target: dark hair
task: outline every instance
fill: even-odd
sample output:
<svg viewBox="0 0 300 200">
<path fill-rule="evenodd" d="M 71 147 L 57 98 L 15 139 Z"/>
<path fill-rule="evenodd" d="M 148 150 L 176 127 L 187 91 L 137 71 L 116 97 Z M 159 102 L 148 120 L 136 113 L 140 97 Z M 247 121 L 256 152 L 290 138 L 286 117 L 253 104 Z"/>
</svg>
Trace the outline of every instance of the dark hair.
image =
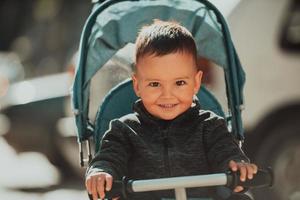
<svg viewBox="0 0 300 200">
<path fill-rule="evenodd" d="M 197 62 L 197 52 L 196 45 L 194 39 L 192 35 L 185 27 L 181 26 L 178 22 L 172 21 L 165 21 L 156 20 L 150 25 L 144 26 L 140 31 L 136 40 L 136 45 L 135 62 L 137 63 L 140 58 L 146 55 L 150 55 L 161 56 L 177 52 L 183 52 L 190 53 L 195 59 L 196 64 Z"/>
</svg>

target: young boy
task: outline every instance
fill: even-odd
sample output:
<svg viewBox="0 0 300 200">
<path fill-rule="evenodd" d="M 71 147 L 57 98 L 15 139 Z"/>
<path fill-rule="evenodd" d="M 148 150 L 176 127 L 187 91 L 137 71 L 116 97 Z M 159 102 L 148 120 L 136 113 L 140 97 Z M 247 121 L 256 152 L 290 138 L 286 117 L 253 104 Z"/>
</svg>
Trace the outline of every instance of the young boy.
<svg viewBox="0 0 300 200">
<path fill-rule="evenodd" d="M 89 193 L 93 196 L 93 200 L 96 200 L 98 195 L 102 200 L 105 196 L 105 192 L 111 189 L 113 179 L 117 180 L 125 176 L 131 179 L 146 179 L 205 174 L 230 170 L 235 171 L 239 170 L 241 174 L 240 180 L 252 179 L 257 170 L 257 166 L 249 163 L 248 159 L 228 132 L 224 119 L 209 111 L 203 111 L 195 95 L 200 89 L 202 73 L 197 67 L 197 53 L 194 39 L 187 29 L 174 22 L 156 21 L 152 24 L 141 29 L 136 41 L 136 69 L 132 77 L 135 94 L 140 98 L 134 105 L 134 113 L 125 116 L 111 122 L 110 128 L 103 137 L 100 150 L 96 155 L 87 171 L 86 186 Z M 175 197 L 171 191 L 156 191 L 158 192 L 132 194 L 129 199 L 159 199 L 163 197 Z M 209 189 L 197 188 L 188 190 L 188 197 L 196 197 L 208 195 Z M 234 191 L 239 192 L 244 189 L 239 185 Z"/>
</svg>

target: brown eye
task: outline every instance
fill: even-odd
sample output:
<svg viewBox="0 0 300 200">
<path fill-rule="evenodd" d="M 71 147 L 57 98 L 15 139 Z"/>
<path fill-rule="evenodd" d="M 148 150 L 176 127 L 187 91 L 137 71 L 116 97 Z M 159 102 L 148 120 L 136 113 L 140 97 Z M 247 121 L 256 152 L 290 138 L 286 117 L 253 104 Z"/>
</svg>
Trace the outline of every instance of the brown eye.
<svg viewBox="0 0 300 200">
<path fill-rule="evenodd" d="M 159 87 L 160 86 L 159 82 L 150 82 L 149 85 L 151 87 Z"/>
<path fill-rule="evenodd" d="M 179 86 L 186 85 L 186 81 L 182 80 L 178 80 L 180 81 L 176 81 L 176 85 Z"/>
</svg>

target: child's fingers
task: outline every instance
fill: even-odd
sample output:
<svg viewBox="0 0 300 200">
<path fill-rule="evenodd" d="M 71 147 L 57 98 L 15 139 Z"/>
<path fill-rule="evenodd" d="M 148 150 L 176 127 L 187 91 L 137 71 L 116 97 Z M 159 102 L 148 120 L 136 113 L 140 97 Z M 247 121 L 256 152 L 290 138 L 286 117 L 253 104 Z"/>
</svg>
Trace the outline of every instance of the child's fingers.
<svg viewBox="0 0 300 200">
<path fill-rule="evenodd" d="M 238 193 L 239 192 L 243 191 L 245 189 L 241 186 L 237 186 L 234 190 L 234 192 Z"/>
<path fill-rule="evenodd" d="M 93 200 L 97 200 L 98 199 L 97 186 L 97 182 L 96 178 L 92 177 L 91 180 L 91 192 Z"/>
<path fill-rule="evenodd" d="M 239 166 L 240 175 L 240 179 L 243 183 L 246 179 L 247 171 L 247 169 L 244 164 L 243 164 Z"/>
<path fill-rule="evenodd" d="M 229 163 L 229 168 L 233 171 L 237 171 L 238 167 L 237 163 L 235 161 L 231 160 Z"/>
<path fill-rule="evenodd" d="M 105 195 L 104 189 L 105 179 L 103 176 L 99 176 L 98 178 L 97 176 L 97 190 L 98 194 L 101 199 L 104 199 Z"/>
<path fill-rule="evenodd" d="M 246 165 L 247 171 L 247 175 L 248 179 L 252 179 L 253 177 L 254 171 L 253 167 L 249 164 L 250 165 Z"/>
<path fill-rule="evenodd" d="M 91 179 L 92 178 L 88 177 L 85 182 L 85 185 L 87 190 L 90 195 L 91 193 Z"/>
<path fill-rule="evenodd" d="M 253 164 L 251 164 L 251 165 L 253 169 L 253 173 L 256 174 L 258 170 L 258 169 L 257 165 Z"/>
<path fill-rule="evenodd" d="M 247 167 L 248 179 L 252 179 L 254 175 L 255 174 L 256 174 L 258 169 L 256 165 L 254 164 L 247 164 L 246 167 Z"/>
<path fill-rule="evenodd" d="M 110 191 L 112 187 L 113 179 L 111 175 L 107 174 L 105 177 L 106 185 L 105 183 L 106 187 L 106 191 Z"/>
</svg>

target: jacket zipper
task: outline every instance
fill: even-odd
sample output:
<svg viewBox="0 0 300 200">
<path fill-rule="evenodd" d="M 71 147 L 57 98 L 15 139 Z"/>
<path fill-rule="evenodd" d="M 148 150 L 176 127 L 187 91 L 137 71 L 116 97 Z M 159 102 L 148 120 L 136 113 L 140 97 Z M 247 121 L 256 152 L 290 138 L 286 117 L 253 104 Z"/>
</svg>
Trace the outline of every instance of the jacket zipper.
<svg viewBox="0 0 300 200">
<path fill-rule="evenodd" d="M 164 131 L 163 132 L 163 137 L 164 153 L 164 162 L 167 176 L 170 177 L 171 175 L 170 165 L 169 160 L 169 149 L 168 134 L 168 129 Z"/>
</svg>

